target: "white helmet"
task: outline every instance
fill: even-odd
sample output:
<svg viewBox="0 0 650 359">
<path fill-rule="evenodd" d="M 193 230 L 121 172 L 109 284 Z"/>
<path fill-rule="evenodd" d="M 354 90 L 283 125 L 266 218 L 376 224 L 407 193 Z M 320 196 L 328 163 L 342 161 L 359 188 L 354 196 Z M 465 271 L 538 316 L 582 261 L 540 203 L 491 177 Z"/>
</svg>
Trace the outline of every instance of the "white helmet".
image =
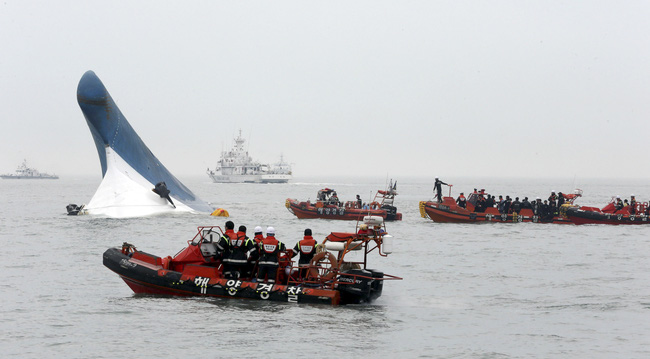
<svg viewBox="0 0 650 359">
<path fill-rule="evenodd" d="M 262 227 L 260 226 L 256 226 L 254 229 L 254 233 L 262 233 Z"/>
<path fill-rule="evenodd" d="M 268 228 L 267 226 L 266 233 L 268 235 L 275 235 L 275 231 L 274 227 L 269 226 Z"/>
</svg>

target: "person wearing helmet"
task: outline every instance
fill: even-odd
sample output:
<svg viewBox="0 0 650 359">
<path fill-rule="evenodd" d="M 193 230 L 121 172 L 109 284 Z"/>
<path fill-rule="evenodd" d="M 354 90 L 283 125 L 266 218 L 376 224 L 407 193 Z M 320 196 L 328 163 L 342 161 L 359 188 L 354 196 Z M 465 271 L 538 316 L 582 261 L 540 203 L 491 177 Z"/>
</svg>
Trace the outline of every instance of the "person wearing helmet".
<svg viewBox="0 0 650 359">
<path fill-rule="evenodd" d="M 259 245 L 264 238 L 263 233 L 262 227 L 260 226 L 256 226 L 254 230 L 254 236 L 253 240 L 254 240 L 256 245 Z"/>
<path fill-rule="evenodd" d="M 368 235 L 372 233 L 369 229 L 367 224 L 363 223 L 364 224 L 359 225 L 359 229 L 357 233 L 357 234 L 362 235 Z"/>
<path fill-rule="evenodd" d="M 258 273 L 257 278 L 258 282 L 262 282 L 266 281 L 270 283 L 275 283 L 279 264 L 278 259 L 280 252 L 286 251 L 286 246 L 275 238 L 275 228 L 268 226 L 266 232 L 266 238 L 263 239 L 259 246 L 259 250 L 260 256 L 258 264 Z"/>
<path fill-rule="evenodd" d="M 440 203 L 442 202 L 442 185 L 448 185 L 448 184 L 440 180 L 436 177 L 435 179 L 434 186 L 434 190 L 436 194 L 437 201 Z"/>
<path fill-rule="evenodd" d="M 616 196 L 615 208 L 617 211 L 622 209 L 624 206 L 624 204 L 619 195 Z"/>
<path fill-rule="evenodd" d="M 305 278 L 307 274 L 308 268 L 311 261 L 316 252 L 317 241 L 312 237 L 312 230 L 308 228 L 304 230 L 304 235 L 303 239 L 296 243 L 295 247 L 293 249 L 293 253 L 292 257 L 294 257 L 299 254 L 300 254 L 298 265 L 300 269 L 300 278 Z"/>
</svg>

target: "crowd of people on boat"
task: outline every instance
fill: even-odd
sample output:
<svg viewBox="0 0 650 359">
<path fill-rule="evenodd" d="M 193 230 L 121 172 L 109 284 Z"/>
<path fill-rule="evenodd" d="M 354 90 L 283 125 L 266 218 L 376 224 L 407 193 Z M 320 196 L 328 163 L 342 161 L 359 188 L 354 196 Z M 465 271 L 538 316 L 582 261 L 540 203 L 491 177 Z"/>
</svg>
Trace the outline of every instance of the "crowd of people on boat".
<svg viewBox="0 0 650 359">
<path fill-rule="evenodd" d="M 474 212 L 485 212 L 487 208 L 496 208 L 500 214 L 508 214 L 519 213 L 523 209 L 530 209 L 536 215 L 543 219 L 545 218 L 549 219 L 558 215 L 562 205 L 566 203 L 571 203 L 576 198 L 576 194 L 565 194 L 561 192 L 556 192 L 553 190 L 548 198 L 543 200 L 539 197 L 532 201 L 525 197 L 520 201 L 518 196 L 514 200 L 508 195 L 499 195 L 498 199 L 493 195 L 486 193 L 484 189 L 478 191 L 475 187 L 472 194 L 467 199 L 462 191 L 455 201 L 459 207 L 466 208 L 469 201 L 474 207 Z M 615 212 L 628 207 L 629 214 L 634 214 L 638 212 L 650 215 L 650 206 L 645 206 L 637 202 L 633 193 L 629 199 L 622 199 L 617 195 L 613 202 Z M 442 204 L 442 185 L 452 186 L 435 177 L 434 188 L 435 199 Z"/>
<path fill-rule="evenodd" d="M 493 195 L 488 194 L 484 190 L 478 191 L 474 189 L 474 196 L 470 197 L 474 206 L 474 212 L 485 212 L 487 208 L 491 207 L 496 208 L 500 214 L 508 214 L 519 213 L 524 209 L 531 209 L 533 213 L 541 218 L 549 218 L 558 215 L 560 207 L 568 201 L 571 197 L 567 196 L 561 192 L 552 191 L 548 199 L 543 200 L 539 197 L 532 201 L 525 197 L 521 200 L 516 196 L 514 200 L 508 195 L 499 195 L 498 199 Z M 456 201 L 461 207 L 466 208 L 466 200 L 462 192 Z"/>
<path fill-rule="evenodd" d="M 261 226 L 255 226 L 253 239 L 246 234 L 247 228 L 241 225 L 236 233 L 235 228 L 233 221 L 227 221 L 225 225 L 226 230 L 215 244 L 218 251 L 217 257 L 222 260 L 224 277 L 231 279 L 246 278 L 254 278 L 258 282 L 276 283 L 281 256 L 287 260 L 299 255 L 298 270 L 300 277 L 305 277 L 309 264 L 317 250 L 317 242 L 313 239 L 311 229 L 305 229 L 303 239 L 297 242 L 293 249 L 289 249 L 280 241 L 276 237 L 275 228 L 270 226 L 266 228 L 266 237 Z"/>
<path fill-rule="evenodd" d="M 467 199 L 462 191 L 455 201 L 459 207 L 466 208 L 469 201 L 474 207 L 474 212 L 485 212 L 487 208 L 496 208 L 500 214 L 508 214 L 519 213 L 524 209 L 531 209 L 533 213 L 541 218 L 551 218 L 558 215 L 560 208 L 563 204 L 571 202 L 576 196 L 575 194 L 564 194 L 553 190 L 548 198 L 543 200 L 539 196 L 531 201 L 528 197 L 524 197 L 520 202 L 520 197 L 515 197 L 514 200 L 508 195 L 499 195 L 497 200 L 496 196 L 486 193 L 484 189 L 478 190 L 475 187 L 473 192 Z M 442 203 L 442 185 L 452 186 L 435 177 L 434 188 L 435 197 L 439 203 Z"/>
<path fill-rule="evenodd" d="M 317 194 L 317 202 L 321 202 L 324 205 L 334 205 L 338 207 L 361 209 L 367 210 L 368 209 L 379 209 L 381 205 L 377 202 L 373 202 L 369 203 L 363 202 L 359 194 L 356 195 L 356 199 L 352 201 L 343 202 L 339 199 L 336 191 L 328 188 L 324 188 L 326 189 L 319 190 Z"/>
</svg>

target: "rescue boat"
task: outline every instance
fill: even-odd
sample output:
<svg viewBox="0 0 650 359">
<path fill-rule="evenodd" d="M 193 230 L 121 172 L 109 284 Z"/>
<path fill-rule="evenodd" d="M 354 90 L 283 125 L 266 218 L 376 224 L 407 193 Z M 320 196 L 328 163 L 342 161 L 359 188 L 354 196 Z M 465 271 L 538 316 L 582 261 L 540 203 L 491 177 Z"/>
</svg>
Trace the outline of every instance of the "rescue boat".
<svg viewBox="0 0 650 359">
<path fill-rule="evenodd" d="M 614 197 L 606 206 L 601 209 L 596 207 L 583 206 L 579 207 L 575 206 L 566 206 L 561 209 L 561 214 L 573 223 L 580 225 L 583 224 L 599 224 L 622 225 L 635 225 L 650 224 L 648 213 L 648 203 L 637 202 L 636 206 L 626 206 L 620 209 L 616 210 L 616 199 Z"/>
<path fill-rule="evenodd" d="M 339 202 L 335 189 L 325 188 L 318 191 L 316 202 L 306 201 L 299 201 L 296 199 L 287 198 L 285 202 L 286 209 L 300 219 L 313 219 L 317 218 L 339 220 L 350 220 L 359 221 L 368 216 L 380 217 L 387 221 L 402 220 L 402 214 L 397 212 L 397 208 L 394 205 L 394 198 L 397 194 L 396 185 L 391 182 L 387 189 L 377 191 L 373 200 L 371 203 L 359 205 L 359 201 Z"/>
<path fill-rule="evenodd" d="M 494 207 L 488 207 L 477 212 L 475 205 L 480 193 L 470 193 L 466 202 L 466 208 L 459 206 L 453 197 L 443 197 L 441 202 L 435 201 L 421 201 L 419 204 L 420 213 L 423 218 L 429 218 L 435 222 L 444 223 L 475 223 L 480 222 L 517 223 L 522 222 L 543 223 L 566 224 L 573 223 L 568 219 L 559 214 L 549 213 L 544 215 L 538 214 L 531 208 L 523 208 L 518 212 L 510 211 L 507 213 L 500 213 L 498 209 Z M 572 194 L 564 194 L 566 202 L 572 204 L 574 200 L 582 195 L 582 190 L 577 190 Z"/>
<path fill-rule="evenodd" d="M 374 252 L 383 257 L 392 252 L 392 236 L 386 233 L 384 223 L 377 217 L 367 217 L 365 222 L 372 228 L 365 233 L 351 233 L 333 232 L 324 239 L 319 251 L 313 258 L 308 267 L 298 267 L 291 259 L 291 250 L 280 254 L 277 282 L 273 283 L 258 282 L 252 278 L 229 279 L 224 276 L 222 263 L 216 248 L 215 243 L 224 232 L 217 226 L 200 226 L 194 238 L 188 241 L 188 245 L 175 256 L 160 257 L 137 249 L 131 244 L 125 242 L 121 247 L 110 248 L 103 253 L 103 262 L 106 267 L 118 274 L 135 293 L 180 296 L 198 296 L 262 300 L 295 303 L 319 303 L 333 305 L 368 303 L 381 296 L 384 281 L 403 279 L 367 267 L 367 255 Z M 351 261 L 346 260 L 346 255 L 354 251 L 358 252 Z"/>
</svg>

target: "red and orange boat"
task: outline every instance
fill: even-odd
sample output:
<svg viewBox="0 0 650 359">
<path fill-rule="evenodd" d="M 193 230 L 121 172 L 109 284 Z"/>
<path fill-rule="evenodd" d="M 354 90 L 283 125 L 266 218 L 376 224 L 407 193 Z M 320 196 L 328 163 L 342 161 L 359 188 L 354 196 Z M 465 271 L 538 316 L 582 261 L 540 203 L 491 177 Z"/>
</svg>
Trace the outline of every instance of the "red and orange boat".
<svg viewBox="0 0 650 359">
<path fill-rule="evenodd" d="M 360 198 L 356 201 L 348 201 L 344 203 L 339 201 L 335 190 L 329 188 L 325 188 L 318 191 L 317 200 L 315 203 L 309 201 L 299 201 L 295 199 L 286 199 L 285 204 L 286 208 L 293 214 L 300 219 L 313 219 L 318 218 L 340 220 L 349 220 L 360 221 L 366 216 L 380 217 L 386 221 L 401 220 L 403 215 L 397 212 L 397 208 L 394 205 L 394 198 L 397 194 L 396 185 L 391 182 L 386 190 L 379 190 L 376 194 L 372 202 L 367 204 L 360 203 Z"/>
<path fill-rule="evenodd" d="M 453 197 L 443 197 L 442 202 L 434 201 L 422 201 L 418 204 L 422 218 L 429 218 L 435 222 L 446 223 L 467 223 L 488 222 L 511 223 L 526 222 L 568 224 L 573 223 L 568 219 L 558 214 L 554 214 L 551 212 L 547 214 L 537 214 L 532 208 L 523 208 L 518 212 L 510 211 L 507 213 L 500 213 L 498 209 L 494 207 L 488 207 L 483 210 L 476 211 L 476 205 L 478 197 L 483 193 L 470 193 L 467 199 L 465 208 L 458 205 Z M 582 190 L 577 190 L 572 194 L 563 194 L 566 202 L 572 204 L 574 200 L 582 194 Z"/>
<path fill-rule="evenodd" d="M 384 257 L 392 252 L 392 237 L 386 233 L 384 226 L 380 225 L 362 233 L 346 233 L 332 232 L 323 242 L 322 251 L 316 254 L 304 272 L 292 263 L 290 249 L 280 255 L 277 279 L 275 283 L 258 282 L 253 278 L 244 278 L 231 279 L 224 276 L 222 262 L 214 244 L 223 233 L 220 227 L 212 226 L 198 227 L 198 232 L 193 239 L 188 241 L 188 246 L 175 256 L 160 257 L 138 250 L 132 245 L 125 242 L 121 248 L 110 248 L 103 253 L 103 264 L 120 276 L 135 293 L 181 296 L 199 296 L 263 300 L 296 303 L 323 303 L 333 305 L 370 302 L 381 295 L 384 280 L 397 280 L 402 279 L 367 267 L 367 257 L 372 251 Z M 346 260 L 346 254 L 357 250 L 362 256 L 353 256 L 351 261 Z M 380 219 L 373 219 L 373 224 Z"/>
<path fill-rule="evenodd" d="M 567 219 L 576 224 L 599 224 L 622 225 L 633 225 L 650 224 L 649 215 L 648 211 L 649 207 L 648 202 L 638 202 L 633 206 L 625 206 L 619 209 L 616 208 L 616 198 L 613 198 L 606 206 L 602 208 L 584 206 L 578 207 L 576 206 L 563 208 L 561 212 Z"/>
</svg>

